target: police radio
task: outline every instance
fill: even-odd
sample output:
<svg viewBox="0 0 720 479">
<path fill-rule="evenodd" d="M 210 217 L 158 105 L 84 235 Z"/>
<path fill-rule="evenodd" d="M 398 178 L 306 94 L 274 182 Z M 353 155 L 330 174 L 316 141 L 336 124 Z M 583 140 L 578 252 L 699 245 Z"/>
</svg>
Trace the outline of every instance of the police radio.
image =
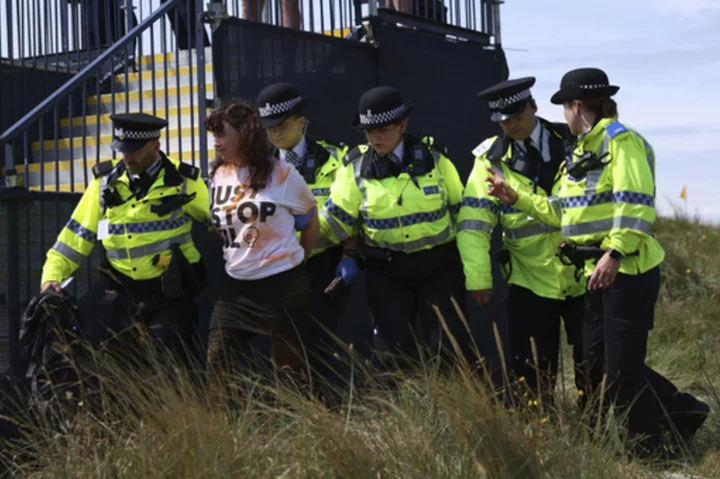
<svg viewBox="0 0 720 479">
<path fill-rule="evenodd" d="M 303 176 L 306 182 L 310 184 L 315 182 L 317 164 L 314 154 L 308 152 L 305 162 L 303 170 Z"/>
<path fill-rule="evenodd" d="M 584 177 L 587 172 L 607 164 L 610 160 L 603 161 L 610 153 L 606 153 L 598 157 L 594 152 L 586 152 L 575 161 L 572 164 L 569 157 L 566 168 L 568 175 L 576 179 Z"/>
<path fill-rule="evenodd" d="M 427 151 L 425 145 L 415 145 L 413 148 L 412 166 L 413 170 L 413 174 L 416 176 L 422 176 L 427 173 L 426 162 L 426 157 Z"/>
<path fill-rule="evenodd" d="M 509 166 L 511 170 L 516 172 L 526 177 L 530 177 L 531 164 L 526 158 L 518 156 L 518 157 L 514 158 Z"/>
<path fill-rule="evenodd" d="M 107 207 L 114 207 L 122 205 L 125 202 L 122 198 L 120 194 L 115 187 L 106 187 L 102 192 L 102 197 L 104 202 Z"/>
</svg>

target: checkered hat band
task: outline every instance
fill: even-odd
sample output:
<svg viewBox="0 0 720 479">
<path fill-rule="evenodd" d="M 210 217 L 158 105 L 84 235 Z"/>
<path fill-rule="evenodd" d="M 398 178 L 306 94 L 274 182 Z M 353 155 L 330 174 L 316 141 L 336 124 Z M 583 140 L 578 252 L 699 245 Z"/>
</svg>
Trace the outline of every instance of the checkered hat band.
<svg viewBox="0 0 720 479">
<path fill-rule="evenodd" d="M 266 103 L 265 105 L 258 108 L 260 116 L 264 118 L 273 116 L 290 111 L 298 105 L 302 100 L 301 96 L 293 99 L 285 101 L 275 104 Z"/>
<path fill-rule="evenodd" d="M 529 89 L 527 89 L 520 92 L 514 94 L 510 96 L 491 101 L 489 101 L 489 108 L 496 110 L 501 110 L 508 106 L 519 102 L 527 99 L 531 97 L 531 93 Z"/>
<path fill-rule="evenodd" d="M 406 109 L 405 105 L 401 105 L 401 106 L 385 112 L 377 113 L 373 113 L 370 109 L 365 113 L 360 113 L 360 124 L 365 125 L 385 124 L 396 120 L 400 118 Z"/>
<path fill-rule="evenodd" d="M 121 128 L 116 128 L 114 131 L 114 135 L 117 139 L 122 140 L 143 140 L 147 141 L 156 139 L 160 139 L 161 134 L 160 130 L 150 131 L 138 131 L 128 130 Z"/>
<path fill-rule="evenodd" d="M 586 89 L 596 89 L 605 88 L 609 86 L 608 84 L 591 84 L 587 85 L 578 85 L 579 88 Z"/>
</svg>

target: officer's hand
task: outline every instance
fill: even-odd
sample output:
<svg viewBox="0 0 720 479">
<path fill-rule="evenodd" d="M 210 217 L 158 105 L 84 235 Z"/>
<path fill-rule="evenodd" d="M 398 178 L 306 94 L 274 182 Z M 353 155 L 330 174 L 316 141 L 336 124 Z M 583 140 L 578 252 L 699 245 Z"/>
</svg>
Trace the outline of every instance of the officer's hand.
<svg viewBox="0 0 720 479">
<path fill-rule="evenodd" d="M 517 192 L 506 183 L 505 179 L 492 168 L 487 168 L 487 170 L 491 176 L 485 179 L 488 184 L 488 194 L 496 197 L 506 204 L 510 205 L 514 205 L 518 198 Z"/>
<path fill-rule="evenodd" d="M 42 286 L 41 291 L 43 293 L 52 288 L 55 292 L 60 293 L 62 292 L 62 289 L 60 283 L 55 281 L 48 281 Z"/>
<path fill-rule="evenodd" d="M 607 253 L 605 253 L 598 262 L 588 282 L 588 290 L 602 289 L 607 288 L 614 282 L 620 266 L 620 261 L 613 258 Z"/>
<path fill-rule="evenodd" d="M 472 297 L 478 305 L 483 306 L 487 306 L 491 301 L 493 290 L 491 289 L 485 289 L 481 290 L 472 290 L 471 293 Z"/>
<path fill-rule="evenodd" d="M 342 276 L 344 282 L 347 286 L 351 285 L 360 272 L 355 259 L 351 258 L 343 257 L 338 264 L 335 272 L 336 276 Z"/>
</svg>

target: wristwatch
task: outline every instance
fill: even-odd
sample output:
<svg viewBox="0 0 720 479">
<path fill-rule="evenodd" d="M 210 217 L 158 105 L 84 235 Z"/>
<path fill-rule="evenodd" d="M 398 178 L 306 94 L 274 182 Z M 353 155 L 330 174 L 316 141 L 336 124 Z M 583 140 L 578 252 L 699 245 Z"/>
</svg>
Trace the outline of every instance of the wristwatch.
<svg viewBox="0 0 720 479">
<path fill-rule="evenodd" d="M 617 250 L 613 248 L 606 250 L 610 257 L 617 261 L 621 261 L 623 257 L 622 253 L 621 253 Z"/>
</svg>

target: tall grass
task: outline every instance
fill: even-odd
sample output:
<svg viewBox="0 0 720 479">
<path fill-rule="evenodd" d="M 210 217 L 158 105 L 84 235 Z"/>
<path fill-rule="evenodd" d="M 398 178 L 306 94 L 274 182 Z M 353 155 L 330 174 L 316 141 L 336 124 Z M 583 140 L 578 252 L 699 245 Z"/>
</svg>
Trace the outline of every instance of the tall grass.
<svg viewBox="0 0 720 479">
<path fill-rule="evenodd" d="M 651 333 L 648 362 L 683 388 L 712 403 L 713 413 L 690 446 L 674 462 L 628 460 L 617 420 L 601 426 L 576 409 L 576 395 L 568 393 L 552 406 L 534 408 L 532 395 L 522 396 L 514 408 L 501 406 L 500 392 L 493 389 L 487 380 L 468 365 L 439 373 L 432 360 L 416 373 L 399 374 L 392 386 L 375 380 L 365 363 L 350 347 L 341 358 L 353 372 L 353 385 L 342 388 L 342 400 L 330 408 L 302 387 L 245 376 L 230 377 L 225 387 L 210 387 L 182 368 L 173 368 L 161 357 L 155 365 L 163 373 L 141 374 L 112 363 L 103 363 L 102 395 L 74 405 L 78 412 L 49 427 L 34 425 L 22 441 L 4 446 L 3 458 L 8 471 L 15 476 L 40 477 L 387 477 L 594 478 L 659 477 L 664 470 L 720 478 L 720 402 L 716 388 L 720 383 L 720 331 L 718 293 L 720 289 L 720 230 L 687 219 L 659 220 L 658 237 L 667 251 L 655 330 Z M 573 391 L 571 355 L 565 351 L 566 391 Z"/>
</svg>

